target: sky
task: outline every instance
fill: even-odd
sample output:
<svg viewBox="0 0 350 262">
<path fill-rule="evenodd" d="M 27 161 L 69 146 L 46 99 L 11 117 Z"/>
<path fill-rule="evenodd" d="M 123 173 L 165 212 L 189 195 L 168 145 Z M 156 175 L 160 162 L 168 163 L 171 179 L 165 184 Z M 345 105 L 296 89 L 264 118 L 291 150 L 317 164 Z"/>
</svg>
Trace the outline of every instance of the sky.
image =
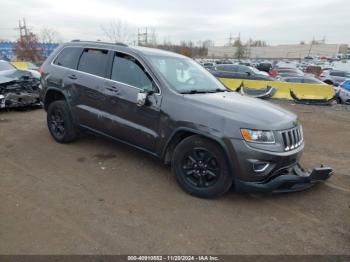
<svg viewBox="0 0 350 262">
<path fill-rule="evenodd" d="M 15 40 L 18 36 L 19 32 L 14 29 L 18 24 L 19 18 L 25 18 L 30 30 L 39 34 L 45 27 L 57 31 L 61 41 L 69 41 L 73 39 L 92 40 L 108 40 L 102 28 L 108 28 L 111 23 L 121 21 L 126 25 L 131 38 L 136 38 L 137 28 L 149 27 L 155 30 L 158 42 L 162 43 L 165 39 L 174 43 L 178 43 L 182 40 L 197 42 L 201 40 L 212 39 L 217 46 L 227 44 L 230 33 L 234 36 L 240 35 L 242 40 L 246 41 L 250 38 L 257 40 L 264 40 L 271 45 L 297 43 L 314 39 L 318 40 L 325 37 L 327 43 L 350 43 L 350 0 L 344 0 L 225 0 L 150 0 L 146 1 L 136 0 L 46 0 L 0 0 L 1 13 L 0 20 L 0 40 Z"/>
</svg>

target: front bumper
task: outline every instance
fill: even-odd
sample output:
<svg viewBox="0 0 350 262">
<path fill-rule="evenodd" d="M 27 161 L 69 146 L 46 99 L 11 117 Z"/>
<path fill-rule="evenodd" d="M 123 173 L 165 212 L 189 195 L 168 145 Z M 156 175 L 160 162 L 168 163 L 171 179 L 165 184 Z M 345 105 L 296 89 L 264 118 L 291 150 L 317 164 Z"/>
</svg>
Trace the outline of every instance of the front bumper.
<svg viewBox="0 0 350 262">
<path fill-rule="evenodd" d="M 294 192 L 304 190 L 309 188 L 318 183 L 326 180 L 333 175 L 333 171 L 331 168 L 322 166 L 314 169 L 310 172 L 305 171 L 299 164 L 297 164 L 285 170 L 285 173 L 279 175 L 275 177 L 269 178 L 269 180 L 260 182 L 249 182 L 236 179 L 235 183 L 235 187 L 237 192 L 261 193 L 268 192 L 280 193 L 285 192 Z"/>
</svg>

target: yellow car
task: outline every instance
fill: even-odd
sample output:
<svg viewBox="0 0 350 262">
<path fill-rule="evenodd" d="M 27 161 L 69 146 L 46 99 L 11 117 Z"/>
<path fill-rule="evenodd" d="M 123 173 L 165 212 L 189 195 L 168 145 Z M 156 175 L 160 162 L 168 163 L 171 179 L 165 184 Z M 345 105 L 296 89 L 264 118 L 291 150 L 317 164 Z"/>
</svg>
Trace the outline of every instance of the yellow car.
<svg viewBox="0 0 350 262">
<path fill-rule="evenodd" d="M 30 62 L 21 62 L 17 61 L 16 62 L 12 62 L 10 63 L 18 69 L 21 70 L 37 70 L 40 68 L 34 64 Z"/>
</svg>

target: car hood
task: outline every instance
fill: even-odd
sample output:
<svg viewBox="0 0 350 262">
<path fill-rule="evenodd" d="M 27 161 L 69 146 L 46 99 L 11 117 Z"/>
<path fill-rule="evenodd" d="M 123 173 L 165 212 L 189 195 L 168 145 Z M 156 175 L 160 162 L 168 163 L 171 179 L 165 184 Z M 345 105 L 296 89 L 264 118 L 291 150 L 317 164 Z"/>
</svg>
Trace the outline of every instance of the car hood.
<svg viewBox="0 0 350 262">
<path fill-rule="evenodd" d="M 236 123 L 240 124 L 240 128 L 247 128 L 269 130 L 281 130 L 293 127 L 297 124 L 297 116 L 289 111 L 269 102 L 264 101 L 260 99 L 248 97 L 234 92 L 224 92 L 222 93 L 217 93 L 195 94 L 184 95 L 184 97 L 192 106 L 197 105 L 199 110 L 205 112 L 209 115 L 215 115 L 215 117 L 221 117 L 229 119 Z"/>
<path fill-rule="evenodd" d="M 6 70 L 0 71 L 0 84 L 21 80 L 23 78 L 34 78 L 39 80 L 40 78 L 40 73 L 36 72 L 32 72 L 31 70 L 24 70 L 13 69 L 9 70 Z"/>
</svg>

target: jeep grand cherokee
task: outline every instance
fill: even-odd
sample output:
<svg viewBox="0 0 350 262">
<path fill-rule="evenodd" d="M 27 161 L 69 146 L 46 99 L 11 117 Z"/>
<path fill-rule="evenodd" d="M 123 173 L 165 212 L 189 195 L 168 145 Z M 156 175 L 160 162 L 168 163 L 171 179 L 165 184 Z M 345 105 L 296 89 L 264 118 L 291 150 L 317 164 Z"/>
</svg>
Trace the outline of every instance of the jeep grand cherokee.
<svg viewBox="0 0 350 262">
<path fill-rule="evenodd" d="M 297 116 L 273 104 L 244 96 L 228 90 L 213 76 L 193 60 L 177 54 L 155 49 L 97 42 L 74 41 L 62 45 L 50 56 L 40 69 L 42 90 L 41 96 L 47 115 L 48 129 L 55 140 L 60 143 L 68 143 L 77 140 L 80 130 L 89 130 L 137 148 L 153 155 L 170 164 L 180 186 L 187 192 L 198 197 L 209 198 L 221 196 L 233 186 L 238 191 L 253 192 L 282 191 L 294 191 L 307 188 L 316 182 L 327 179 L 332 173 L 331 169 L 322 167 L 315 169 L 310 173 L 302 169 L 298 163 L 304 145 L 303 132 Z"/>
</svg>

